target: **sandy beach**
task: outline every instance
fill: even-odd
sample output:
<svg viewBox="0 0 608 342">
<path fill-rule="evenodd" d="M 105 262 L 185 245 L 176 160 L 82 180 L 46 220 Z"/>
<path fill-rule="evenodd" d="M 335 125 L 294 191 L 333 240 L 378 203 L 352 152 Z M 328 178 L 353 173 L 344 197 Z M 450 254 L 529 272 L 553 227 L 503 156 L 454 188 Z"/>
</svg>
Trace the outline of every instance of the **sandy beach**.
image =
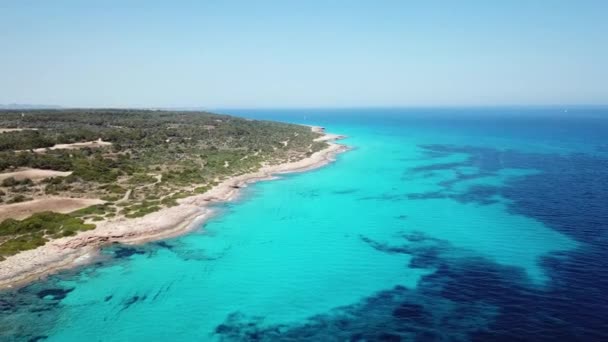
<svg viewBox="0 0 608 342">
<path fill-rule="evenodd" d="M 140 218 L 129 219 L 120 218 L 97 222 L 94 230 L 82 232 L 74 236 L 53 240 L 43 246 L 11 256 L 0 262 L 0 288 L 18 287 L 63 269 L 85 264 L 94 257 L 100 247 L 112 243 L 137 244 L 180 235 L 198 227 L 214 214 L 209 204 L 233 200 L 242 188 L 254 182 L 276 178 L 278 174 L 284 173 L 301 172 L 321 167 L 335 160 L 336 155 L 346 151 L 348 147 L 334 142 L 344 136 L 325 133 L 322 127 L 311 126 L 311 130 L 324 134 L 318 140 L 327 141 L 330 146 L 299 161 L 275 165 L 264 166 L 256 172 L 233 177 L 222 182 L 204 194 L 192 196 L 179 200 L 177 206 L 163 209 Z"/>
</svg>

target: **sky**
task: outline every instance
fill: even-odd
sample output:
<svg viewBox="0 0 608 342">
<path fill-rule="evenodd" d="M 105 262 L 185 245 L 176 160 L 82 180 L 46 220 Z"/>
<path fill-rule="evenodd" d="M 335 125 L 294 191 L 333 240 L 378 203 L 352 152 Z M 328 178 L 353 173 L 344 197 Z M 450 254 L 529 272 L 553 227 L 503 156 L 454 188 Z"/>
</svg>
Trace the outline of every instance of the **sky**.
<svg viewBox="0 0 608 342">
<path fill-rule="evenodd" d="M 213 0 L 191 1 L 136 1 L 0 0 L 0 103 L 43 104 L 77 107 L 179 107 L 230 108 L 467 106 L 523 105 L 608 104 L 608 1 L 572 0 L 448 1 L 317 0 L 249 1 Z"/>
</svg>

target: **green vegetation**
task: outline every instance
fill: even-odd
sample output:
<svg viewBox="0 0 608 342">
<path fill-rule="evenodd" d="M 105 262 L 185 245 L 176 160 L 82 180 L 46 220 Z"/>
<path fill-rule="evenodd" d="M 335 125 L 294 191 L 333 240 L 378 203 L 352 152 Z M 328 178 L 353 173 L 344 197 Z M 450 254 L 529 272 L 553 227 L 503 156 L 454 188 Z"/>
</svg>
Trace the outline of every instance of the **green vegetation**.
<svg viewBox="0 0 608 342">
<path fill-rule="evenodd" d="M 70 213 L 71 216 L 79 218 L 90 218 L 102 216 L 108 213 L 112 213 L 116 212 L 116 208 L 112 206 L 111 202 L 103 204 L 95 205 L 89 207 L 74 211 L 75 212 Z"/>
<path fill-rule="evenodd" d="M 36 111 L 3 111 L 0 117 L 0 127 L 36 128 L 37 130 L 14 131 L 0 134 L 0 171 L 24 167 L 48 169 L 62 171 L 73 171 L 72 180 L 107 184 L 126 179 L 135 185 L 154 182 L 152 175 L 163 175 L 167 182 L 177 185 L 208 182 L 218 177 L 251 171 L 258 168 L 261 162 L 275 163 L 298 159 L 325 146 L 325 143 L 312 142 L 319 135 L 312 132 L 308 127 L 274 122 L 250 120 L 201 112 L 179 112 L 128 110 L 40 110 Z M 83 148 L 75 150 L 49 150 L 36 154 L 32 149 L 49 147 L 58 144 L 92 141 L 99 139 L 112 143 L 112 146 Z"/>
<path fill-rule="evenodd" d="M 16 195 L 7 201 L 6 200 L 6 204 L 7 204 L 19 203 L 24 202 L 32 199 L 27 197 L 26 196 L 21 194 L 18 194 Z"/>
<path fill-rule="evenodd" d="M 0 111 L 0 128 L 30 128 L 30 130 L 13 131 L 0 134 L 0 172 L 12 172 L 24 167 L 73 172 L 69 176 L 51 178 L 35 183 L 28 179 L 20 181 L 13 178 L 5 179 L 0 185 L 0 205 L 26 201 L 44 196 L 99 198 L 109 203 L 86 208 L 63 216 L 47 213 L 37 214 L 24 221 L 5 220 L 1 224 L 7 232 L 0 235 L 0 255 L 10 255 L 11 252 L 36 247 L 50 239 L 93 227 L 93 222 L 112 217 L 140 217 L 163 208 L 177 205 L 179 199 L 208 191 L 214 184 L 228 177 L 258 170 L 262 164 L 274 164 L 301 159 L 325 147 L 326 143 L 313 141 L 320 135 L 303 126 L 265 121 L 251 120 L 203 112 L 152 111 L 147 110 L 60 110 Z M 45 149 L 54 145 L 94 141 L 100 139 L 112 145 L 94 144 L 76 149 Z"/>
<path fill-rule="evenodd" d="M 145 200 L 138 204 L 133 205 L 125 207 L 120 211 L 126 217 L 130 218 L 141 217 L 149 213 L 157 211 L 161 209 L 159 200 Z"/>
<path fill-rule="evenodd" d="M 94 229 L 95 225 L 91 224 L 86 224 L 82 219 L 76 218 L 70 215 L 50 212 L 43 212 L 35 214 L 28 218 L 20 221 L 11 219 L 4 220 L 0 225 L 0 260 L 24 250 L 35 248 L 44 244 L 50 239 L 74 235 L 79 231 Z"/>
<path fill-rule="evenodd" d="M 22 185 L 28 186 L 33 184 L 33 182 L 29 179 L 17 180 L 13 177 L 9 177 L 9 178 L 4 179 L 1 184 L 4 187 L 13 187 L 17 186 Z"/>
</svg>

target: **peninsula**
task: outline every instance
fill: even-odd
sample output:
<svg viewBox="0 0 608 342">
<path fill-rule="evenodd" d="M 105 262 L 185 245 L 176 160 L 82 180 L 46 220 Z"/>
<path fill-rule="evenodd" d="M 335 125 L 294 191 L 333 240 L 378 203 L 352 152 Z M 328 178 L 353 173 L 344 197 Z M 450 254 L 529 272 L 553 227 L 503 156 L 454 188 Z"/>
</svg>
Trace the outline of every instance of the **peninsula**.
<svg viewBox="0 0 608 342">
<path fill-rule="evenodd" d="M 101 246 L 111 243 L 133 244 L 175 236 L 198 226 L 213 214 L 210 203 L 232 200 L 241 188 L 252 182 L 269 179 L 280 173 L 304 171 L 325 165 L 347 147 L 333 142 L 343 137 L 325 133 L 323 128 L 275 122 L 252 120 L 203 112 L 176 112 L 172 111 L 71 109 L 58 110 L 3 111 L 0 117 L 0 288 L 21 285 L 59 270 L 88 262 Z"/>
</svg>

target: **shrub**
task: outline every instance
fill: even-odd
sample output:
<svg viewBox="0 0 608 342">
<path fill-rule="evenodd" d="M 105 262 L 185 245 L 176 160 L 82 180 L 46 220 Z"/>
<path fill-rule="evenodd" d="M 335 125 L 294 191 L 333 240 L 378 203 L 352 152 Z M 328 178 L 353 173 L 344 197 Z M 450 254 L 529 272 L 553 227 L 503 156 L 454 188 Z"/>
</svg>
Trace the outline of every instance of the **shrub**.
<svg viewBox="0 0 608 342">
<path fill-rule="evenodd" d="M 44 245 L 47 241 L 47 237 L 59 238 L 58 237 L 74 235 L 77 231 L 89 230 L 96 227 L 92 224 L 85 224 L 83 220 L 70 215 L 50 212 L 42 212 L 34 214 L 30 217 L 20 221 L 12 219 L 4 220 L 0 225 L 0 236 L 9 237 L 0 246 L 0 257 L 12 255 L 24 250 L 32 249 Z"/>
<path fill-rule="evenodd" d="M 29 186 L 33 184 L 32 180 L 28 178 L 22 179 L 23 180 L 18 180 L 13 177 L 9 177 L 9 178 L 4 179 L 1 184 L 5 187 L 13 187 L 21 185 L 24 186 Z"/>
</svg>

